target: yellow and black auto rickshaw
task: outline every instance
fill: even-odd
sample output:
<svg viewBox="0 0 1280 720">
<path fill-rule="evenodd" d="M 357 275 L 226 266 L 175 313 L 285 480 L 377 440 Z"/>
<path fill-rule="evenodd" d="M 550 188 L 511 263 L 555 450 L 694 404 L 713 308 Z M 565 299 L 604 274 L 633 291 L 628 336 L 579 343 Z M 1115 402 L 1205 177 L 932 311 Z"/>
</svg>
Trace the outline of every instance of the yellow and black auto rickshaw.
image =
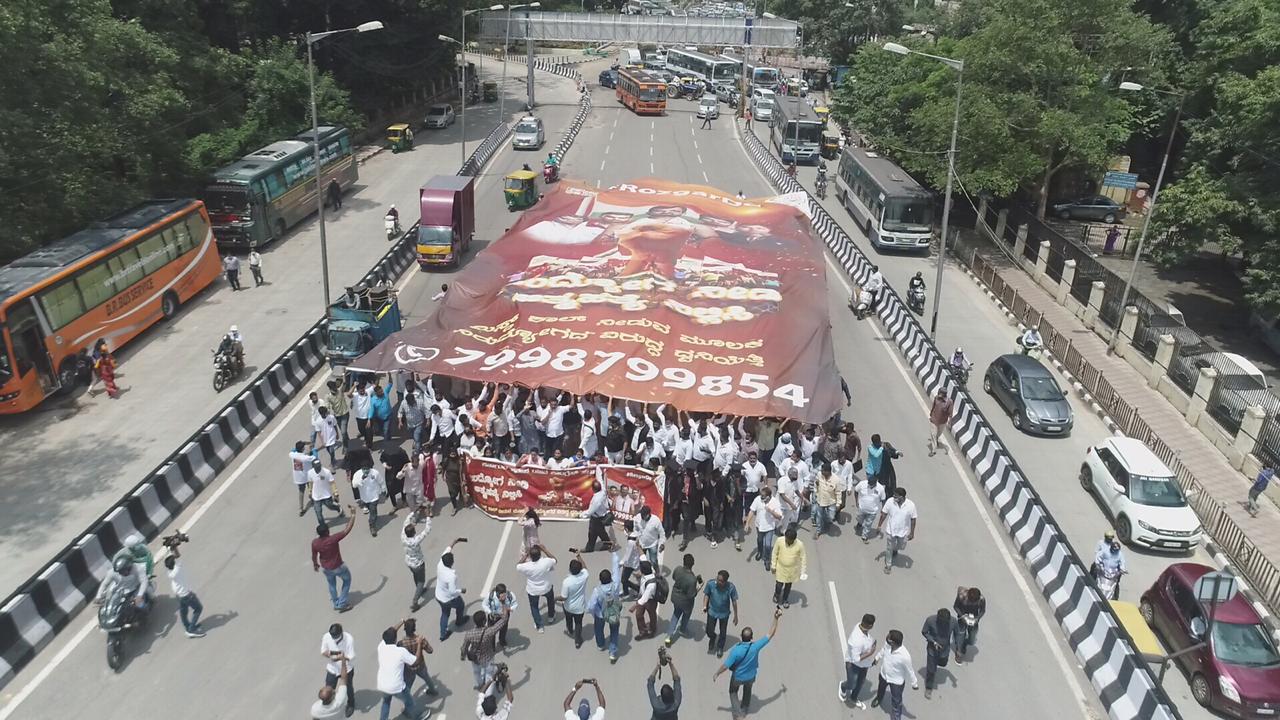
<svg viewBox="0 0 1280 720">
<path fill-rule="evenodd" d="M 840 153 L 840 139 L 839 135 L 831 133 L 824 133 L 822 138 L 821 153 L 822 157 L 829 159 L 834 159 L 838 157 Z"/>
<path fill-rule="evenodd" d="M 386 141 L 394 154 L 403 151 L 413 150 L 413 145 L 414 137 L 409 125 L 402 123 L 390 125 L 387 129 Z"/>
<path fill-rule="evenodd" d="M 830 109 L 825 106 L 814 106 L 814 112 L 818 121 L 824 124 L 824 128 L 830 116 Z"/>
<path fill-rule="evenodd" d="M 504 186 L 504 192 L 507 205 L 510 211 L 521 210 L 530 207 L 536 203 L 538 196 L 536 181 L 537 176 L 534 172 L 526 170 L 518 170 L 505 175 Z"/>
<path fill-rule="evenodd" d="M 498 100 L 498 86 L 497 81 L 487 80 L 483 82 L 483 100 L 486 102 L 494 102 Z"/>
</svg>

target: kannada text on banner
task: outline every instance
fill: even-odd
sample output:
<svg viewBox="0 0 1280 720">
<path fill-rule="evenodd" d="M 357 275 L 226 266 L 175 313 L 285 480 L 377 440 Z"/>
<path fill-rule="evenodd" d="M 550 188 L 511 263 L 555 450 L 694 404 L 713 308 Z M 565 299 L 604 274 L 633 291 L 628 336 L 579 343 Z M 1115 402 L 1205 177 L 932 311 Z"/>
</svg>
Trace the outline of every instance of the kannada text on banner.
<svg viewBox="0 0 1280 720">
<path fill-rule="evenodd" d="M 466 462 L 467 484 L 474 504 L 489 516 L 499 519 L 520 519 L 531 506 L 545 520 L 577 520 L 588 507 L 592 496 L 592 483 L 600 478 L 607 488 L 617 488 L 613 506 L 616 522 L 632 519 L 646 503 L 660 520 L 663 515 L 662 489 L 654 474 L 641 468 L 617 465 L 604 465 L 558 470 L 538 466 L 518 465 L 488 458 L 468 458 Z"/>
</svg>

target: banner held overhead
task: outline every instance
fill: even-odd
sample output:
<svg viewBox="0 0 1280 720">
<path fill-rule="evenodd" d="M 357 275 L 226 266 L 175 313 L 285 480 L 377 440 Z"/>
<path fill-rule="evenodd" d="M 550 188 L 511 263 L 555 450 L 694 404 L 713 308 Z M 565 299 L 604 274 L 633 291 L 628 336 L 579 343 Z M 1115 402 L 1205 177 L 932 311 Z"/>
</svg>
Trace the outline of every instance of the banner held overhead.
<svg viewBox="0 0 1280 720">
<path fill-rule="evenodd" d="M 840 382 L 833 356 L 822 250 L 805 213 L 788 196 L 741 200 L 712 188 L 645 179 L 599 191 L 564 181 L 526 212 L 508 232 L 466 266 L 435 313 L 423 323 L 393 335 L 352 366 L 358 371 L 383 372 L 402 369 L 479 381 L 559 388 L 579 394 L 593 392 L 630 400 L 668 403 L 682 410 L 790 418 L 816 423 L 829 419 L 840 408 Z"/>
</svg>

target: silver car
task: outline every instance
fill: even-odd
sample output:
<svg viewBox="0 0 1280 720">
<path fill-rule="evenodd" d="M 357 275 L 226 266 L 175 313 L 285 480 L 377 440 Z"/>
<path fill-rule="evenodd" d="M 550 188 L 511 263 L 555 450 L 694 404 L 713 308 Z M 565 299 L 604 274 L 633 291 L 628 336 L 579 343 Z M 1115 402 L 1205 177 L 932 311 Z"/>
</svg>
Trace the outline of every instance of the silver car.
<svg viewBox="0 0 1280 720">
<path fill-rule="evenodd" d="M 1006 354 L 995 359 L 985 373 L 983 387 L 1010 414 L 1014 427 L 1028 433 L 1044 435 L 1069 435 L 1073 426 L 1073 412 L 1069 401 L 1049 370 L 1037 360 L 1021 354 Z"/>
<path fill-rule="evenodd" d="M 541 118 L 533 116 L 526 116 L 519 121 L 514 129 L 512 139 L 512 148 L 517 149 L 540 149 L 545 142 L 544 126 Z"/>
<path fill-rule="evenodd" d="M 431 106 L 428 110 L 424 120 L 424 126 L 428 128 L 443 128 L 447 127 L 453 123 L 455 119 L 455 114 L 451 105 L 447 104 L 436 104 Z"/>
</svg>

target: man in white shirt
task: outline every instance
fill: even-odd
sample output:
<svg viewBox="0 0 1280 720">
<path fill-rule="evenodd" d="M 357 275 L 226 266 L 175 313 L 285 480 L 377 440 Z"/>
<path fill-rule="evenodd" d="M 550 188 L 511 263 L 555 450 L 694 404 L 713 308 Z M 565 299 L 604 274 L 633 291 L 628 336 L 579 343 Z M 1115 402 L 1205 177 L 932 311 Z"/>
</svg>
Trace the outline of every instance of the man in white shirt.
<svg viewBox="0 0 1280 720">
<path fill-rule="evenodd" d="M 368 446 L 372 447 L 372 427 L 370 420 L 372 397 L 372 392 L 364 381 L 359 381 L 352 390 L 350 396 L 352 413 L 357 421 L 357 431 L 365 440 Z"/>
<path fill-rule="evenodd" d="M 807 428 L 799 439 L 799 449 L 801 458 L 807 463 L 813 464 L 812 457 L 818 449 L 821 439 L 816 435 L 815 428 L 811 426 Z"/>
<path fill-rule="evenodd" d="M 854 486 L 854 492 L 856 497 L 857 509 L 856 533 L 861 537 L 864 544 L 868 544 L 873 530 L 873 523 L 884 505 L 886 500 L 884 486 L 874 480 L 863 479 Z"/>
<path fill-rule="evenodd" d="M 553 449 L 560 448 L 564 435 L 564 417 L 572 409 L 569 393 L 562 393 L 557 400 L 557 404 L 544 406 L 542 404 L 540 395 L 535 391 L 534 397 L 538 407 L 538 417 L 545 424 L 543 456 L 551 456 Z"/>
<path fill-rule="evenodd" d="M 768 473 L 767 466 L 758 460 L 758 451 L 747 452 L 747 459 L 741 470 L 744 483 L 744 507 L 749 509 L 753 507 L 754 501 L 767 481 Z"/>
<path fill-rule="evenodd" d="M 906 648 L 902 646 L 903 638 L 901 630 L 889 630 L 886 639 L 886 645 L 880 649 L 875 661 L 880 664 L 880 673 L 876 692 L 870 706 L 874 708 L 881 704 L 886 690 L 891 694 L 890 720 L 902 720 L 903 696 L 905 684 L 909 679 L 913 690 L 919 687 L 911 657 Z"/>
<path fill-rule="evenodd" d="M 383 489 L 379 471 L 372 467 L 364 467 L 357 471 L 353 480 L 353 485 L 357 492 L 359 500 L 368 513 L 368 520 L 370 532 L 373 537 L 377 537 L 378 508 Z"/>
<path fill-rule="evenodd" d="M 673 444 L 672 451 L 674 461 L 679 468 L 683 469 L 693 462 L 694 443 L 690 436 L 690 430 L 687 428 L 680 428 L 676 439 Z"/>
<path fill-rule="evenodd" d="M 414 701 L 405 680 L 406 670 L 416 663 L 423 663 L 423 645 L 418 644 L 416 654 L 410 652 L 397 644 L 397 636 L 400 625 L 384 630 L 377 652 L 378 663 L 377 680 L 377 689 L 382 693 L 381 718 L 385 720 L 389 717 L 392 698 L 399 698 L 404 707 L 403 714 L 417 720 L 424 720 L 430 716 L 431 710 L 426 708 L 421 716 L 417 714 Z"/>
<path fill-rule="evenodd" d="M 293 451 L 289 453 L 291 465 L 292 480 L 298 491 L 299 517 L 304 516 L 308 499 L 307 492 L 309 483 L 308 473 L 312 463 L 313 457 L 305 451 L 308 443 L 304 441 L 297 441 Z"/>
<path fill-rule="evenodd" d="M 776 529 L 785 517 L 780 500 L 775 496 L 771 488 L 766 484 L 760 486 L 759 493 L 750 506 L 745 525 L 749 531 L 753 526 L 757 534 L 755 557 L 763 559 L 767 571 L 772 571 L 771 564 L 773 546 L 776 536 Z M 749 561 L 753 558 L 749 556 Z"/>
<path fill-rule="evenodd" d="M 899 487 L 894 490 L 893 497 L 883 506 L 877 527 L 883 529 L 886 537 L 886 546 L 884 572 L 889 574 L 898 553 L 905 548 L 907 542 L 914 539 L 917 521 L 917 512 L 915 504 L 906 498 L 906 489 Z"/>
<path fill-rule="evenodd" d="M 430 508 L 411 508 L 401 529 L 400 539 L 405 553 L 405 562 L 410 571 L 415 586 L 410 606 L 411 612 L 415 612 L 423 606 L 426 593 L 425 562 L 421 546 L 431 527 Z"/>
<path fill-rule="evenodd" d="M 476 714 L 477 720 L 508 720 L 513 706 L 513 693 L 510 678 L 506 677 L 501 678 L 505 691 L 505 696 L 500 703 L 497 694 L 493 692 L 493 685 L 500 679 L 496 677 L 489 680 L 485 687 L 477 694 Z"/>
<path fill-rule="evenodd" d="M 538 633 L 544 633 L 544 626 L 540 606 L 540 598 L 546 598 L 548 608 L 547 622 L 555 622 L 555 596 L 552 576 L 557 559 L 541 545 L 535 545 L 525 550 L 516 566 L 517 571 L 526 577 L 526 590 L 532 616 Z"/>
<path fill-rule="evenodd" d="M 188 637 L 193 638 L 205 637 L 206 632 L 200 627 L 199 620 L 204 608 L 193 589 L 180 560 L 179 544 L 170 546 L 170 554 L 164 558 L 164 563 L 173 591 L 179 602 L 179 616 Z"/>
<path fill-rule="evenodd" d="M 354 714 L 354 706 L 349 705 L 350 699 L 353 695 L 349 689 L 347 679 L 349 675 L 346 657 L 340 657 L 338 678 L 342 681 L 335 686 L 327 684 L 319 691 L 317 701 L 313 703 L 311 710 L 311 720 L 335 720 L 340 717 L 349 717 Z M 348 706 L 344 711 L 344 705 Z"/>
<path fill-rule="evenodd" d="M 440 627 L 440 642 L 445 641 L 451 633 L 448 624 L 450 609 L 455 612 L 455 627 L 460 628 L 465 625 L 468 619 L 465 615 L 465 604 L 462 597 L 466 589 L 459 586 L 457 574 L 454 568 L 455 559 L 453 552 L 454 545 L 467 542 L 466 538 L 456 538 L 454 543 L 445 548 L 438 563 L 435 590 L 435 597 L 441 608 Z"/>
<path fill-rule="evenodd" d="M 576 682 L 564 701 L 565 720 L 604 720 L 606 703 L 602 690 L 595 679 L 584 679 Z M 585 697 L 579 703 L 577 709 L 572 708 L 573 699 L 584 684 L 589 684 L 594 687 L 597 697 L 597 706 L 593 712 L 588 701 Z"/>
<path fill-rule="evenodd" d="M 638 545 L 645 554 L 652 566 L 658 566 L 658 552 L 664 548 L 664 534 L 662 523 L 646 504 L 640 510 L 637 528 L 639 534 Z"/>
<path fill-rule="evenodd" d="M 594 481 L 593 486 L 593 494 L 587 510 L 583 512 L 583 516 L 589 521 L 587 542 L 583 548 L 584 552 L 594 552 L 597 540 L 603 541 L 605 550 L 610 549 L 610 544 L 606 519 L 610 509 L 609 499 L 605 487 L 598 481 Z"/>
<path fill-rule="evenodd" d="M 782 531 L 799 520 L 801 502 L 799 474 L 798 469 L 792 466 L 779 480 L 777 486 L 777 493 L 782 508 L 783 518 L 779 526 Z"/>
<path fill-rule="evenodd" d="M 552 453 L 552 457 L 546 461 L 546 468 L 554 470 L 560 470 L 572 468 L 574 464 L 573 458 L 565 458 L 560 447 L 556 446 Z"/>
<path fill-rule="evenodd" d="M 322 637 L 321 655 L 326 658 L 326 671 L 325 686 L 332 694 L 334 687 L 341 693 L 347 709 L 346 716 L 350 717 L 355 711 L 355 695 L 353 686 L 355 650 L 352 635 L 344 630 L 341 624 L 333 623 Z M 338 705 L 338 699 L 333 699 L 331 704 Z M 322 689 L 321 700 L 325 699 Z M 340 680 L 343 687 L 338 688 Z"/>
<path fill-rule="evenodd" d="M 838 509 L 842 510 L 846 505 L 847 495 L 853 493 L 856 483 L 854 477 L 854 467 L 845 450 L 841 449 L 836 452 L 836 460 L 832 463 L 833 470 L 841 482 L 841 501 Z"/>
<path fill-rule="evenodd" d="M 867 705 L 858 699 L 869 668 L 874 664 L 877 653 L 877 642 L 870 634 L 876 619 L 874 614 L 863 614 L 861 622 L 848 636 L 844 654 L 846 679 L 839 684 L 839 694 L 842 701 L 847 702 L 852 699 L 856 708 L 865 709 Z"/>
<path fill-rule="evenodd" d="M 700 477 L 705 479 L 709 475 L 712 468 L 712 462 L 716 449 L 716 441 L 708 429 L 706 420 L 698 422 L 697 428 L 692 437 L 692 446 L 691 459 L 696 463 Z"/>
<path fill-rule="evenodd" d="M 311 496 L 313 508 L 319 525 L 324 523 L 323 510 L 325 506 L 337 512 L 341 518 L 344 514 L 339 504 L 339 498 L 333 487 L 334 479 L 331 471 L 323 467 L 319 458 L 311 458 L 311 469 L 306 476 L 311 487 Z"/>
</svg>

